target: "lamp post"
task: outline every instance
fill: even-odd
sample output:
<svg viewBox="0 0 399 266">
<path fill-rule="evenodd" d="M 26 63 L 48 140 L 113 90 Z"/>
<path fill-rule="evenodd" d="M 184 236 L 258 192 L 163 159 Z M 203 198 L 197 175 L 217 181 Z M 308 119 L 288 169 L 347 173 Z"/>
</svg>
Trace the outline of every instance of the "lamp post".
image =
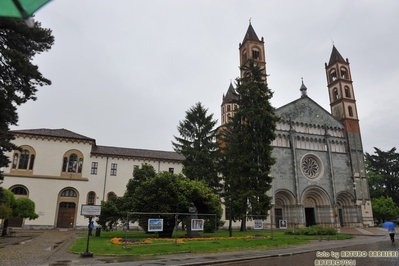
<svg viewBox="0 0 399 266">
<path fill-rule="evenodd" d="M 88 233 L 87 240 L 86 251 L 80 255 L 83 257 L 93 257 L 93 253 L 89 252 L 89 243 L 90 233 L 91 227 L 90 229 L 92 218 L 91 214 L 89 217 Z"/>
<path fill-rule="evenodd" d="M 232 237 L 232 199 L 230 195 L 229 200 L 229 237 Z"/>
</svg>

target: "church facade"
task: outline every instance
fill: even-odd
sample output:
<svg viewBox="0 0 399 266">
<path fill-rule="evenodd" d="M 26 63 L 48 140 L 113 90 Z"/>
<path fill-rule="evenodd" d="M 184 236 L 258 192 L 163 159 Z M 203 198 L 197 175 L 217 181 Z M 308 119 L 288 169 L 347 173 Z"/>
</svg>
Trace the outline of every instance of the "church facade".
<svg viewBox="0 0 399 266">
<path fill-rule="evenodd" d="M 296 226 L 311 226 L 317 224 L 325 226 L 370 226 L 374 225 L 368 185 L 366 174 L 357 109 L 349 61 L 344 59 L 334 45 L 329 62 L 325 64 L 327 80 L 326 96 L 330 98 L 331 114 L 324 109 L 307 95 L 307 87 L 302 83 L 298 99 L 276 109 L 275 113 L 280 118 L 276 126 L 276 139 L 272 142 L 273 150 L 272 156 L 276 159 L 276 164 L 272 167 L 273 189 L 268 193 L 273 199 L 273 207 L 266 223 L 279 227 L 279 221 L 286 221 L 289 227 Z M 249 59 L 266 69 L 265 51 L 263 38 L 259 39 L 250 23 L 243 41 L 239 46 L 240 60 L 240 65 L 244 66 Z M 223 97 L 221 109 L 222 115 L 221 120 L 224 125 L 234 114 L 234 110 L 240 107 L 234 103 L 234 88 L 231 83 L 227 92 Z"/>
</svg>

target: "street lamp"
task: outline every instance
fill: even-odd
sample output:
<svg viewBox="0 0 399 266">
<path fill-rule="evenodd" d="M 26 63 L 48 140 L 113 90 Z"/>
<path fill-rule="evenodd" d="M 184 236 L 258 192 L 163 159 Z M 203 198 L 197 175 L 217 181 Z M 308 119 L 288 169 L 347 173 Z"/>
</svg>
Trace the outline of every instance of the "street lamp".
<svg viewBox="0 0 399 266">
<path fill-rule="evenodd" d="M 232 237 L 232 199 L 230 195 L 229 200 L 229 237 Z"/>
</svg>

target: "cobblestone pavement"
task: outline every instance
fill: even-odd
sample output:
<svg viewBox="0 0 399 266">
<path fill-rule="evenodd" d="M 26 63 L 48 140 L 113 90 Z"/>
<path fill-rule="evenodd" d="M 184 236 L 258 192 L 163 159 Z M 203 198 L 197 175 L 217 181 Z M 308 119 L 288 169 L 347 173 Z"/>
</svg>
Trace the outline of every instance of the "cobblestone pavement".
<svg viewBox="0 0 399 266">
<path fill-rule="evenodd" d="M 0 238 L 0 264 L 6 266 L 10 265 L 27 266 L 58 266 L 81 265 L 94 265 L 105 264 L 105 259 L 111 259 L 108 257 L 95 256 L 92 258 L 82 258 L 80 254 L 73 254 L 68 252 L 68 248 L 78 236 L 78 231 L 70 230 L 66 231 L 58 230 L 18 230 L 16 236 Z M 341 233 L 347 233 L 357 235 L 361 238 L 375 236 L 379 238 L 386 236 L 386 230 L 381 228 L 347 228 L 341 229 Z M 177 255 L 162 256 L 162 261 L 174 261 L 174 263 L 164 265 L 176 265 L 177 261 L 192 260 L 200 261 L 202 254 L 175 254 Z M 243 256 L 238 252 L 230 252 L 229 256 Z M 148 264 L 142 262 L 130 262 L 129 264 L 141 265 Z M 221 258 L 224 254 L 218 254 L 217 257 Z M 150 258 L 149 260 L 156 261 L 156 258 Z M 246 255 L 253 252 L 246 251 Z M 323 244 L 327 244 L 324 240 Z"/>
<path fill-rule="evenodd" d="M 70 230 L 66 231 L 52 230 L 18 230 L 15 237 L 0 237 L 0 264 L 6 266 L 10 265 L 27 266 L 35 266 L 44 265 L 48 266 L 59 265 L 92 265 L 105 263 L 103 261 L 99 261 L 95 258 L 81 258 L 80 254 L 74 254 L 67 252 L 68 248 L 78 236 L 76 233 L 81 231 L 76 231 Z"/>
</svg>

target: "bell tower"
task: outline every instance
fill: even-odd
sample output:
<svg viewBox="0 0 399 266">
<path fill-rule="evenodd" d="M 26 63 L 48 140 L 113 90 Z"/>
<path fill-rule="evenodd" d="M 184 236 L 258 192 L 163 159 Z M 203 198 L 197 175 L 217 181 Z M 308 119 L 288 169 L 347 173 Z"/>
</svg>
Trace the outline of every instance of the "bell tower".
<svg viewBox="0 0 399 266">
<path fill-rule="evenodd" d="M 364 153 L 362 145 L 359 121 L 351 73 L 348 58 L 345 61 L 334 45 L 333 47 L 329 63 L 325 63 L 328 90 L 332 115 L 343 124 L 345 130 L 347 141 L 347 146 L 352 174 L 353 182 L 353 187 L 354 203 L 361 208 L 361 212 L 362 222 L 364 226 L 373 226 L 374 224 L 368 184 L 365 167 L 364 157 Z"/>
<path fill-rule="evenodd" d="M 263 68 L 266 75 L 266 61 L 264 43 L 264 38 L 259 39 L 252 26 L 250 22 L 246 33 L 243 40 L 239 45 L 240 67 L 244 66 L 244 65 L 248 64 L 249 60 L 254 60 L 255 64 L 257 64 Z M 265 81 L 267 84 L 267 79 L 265 76 Z M 242 78 L 242 70 L 240 75 Z"/>
</svg>

